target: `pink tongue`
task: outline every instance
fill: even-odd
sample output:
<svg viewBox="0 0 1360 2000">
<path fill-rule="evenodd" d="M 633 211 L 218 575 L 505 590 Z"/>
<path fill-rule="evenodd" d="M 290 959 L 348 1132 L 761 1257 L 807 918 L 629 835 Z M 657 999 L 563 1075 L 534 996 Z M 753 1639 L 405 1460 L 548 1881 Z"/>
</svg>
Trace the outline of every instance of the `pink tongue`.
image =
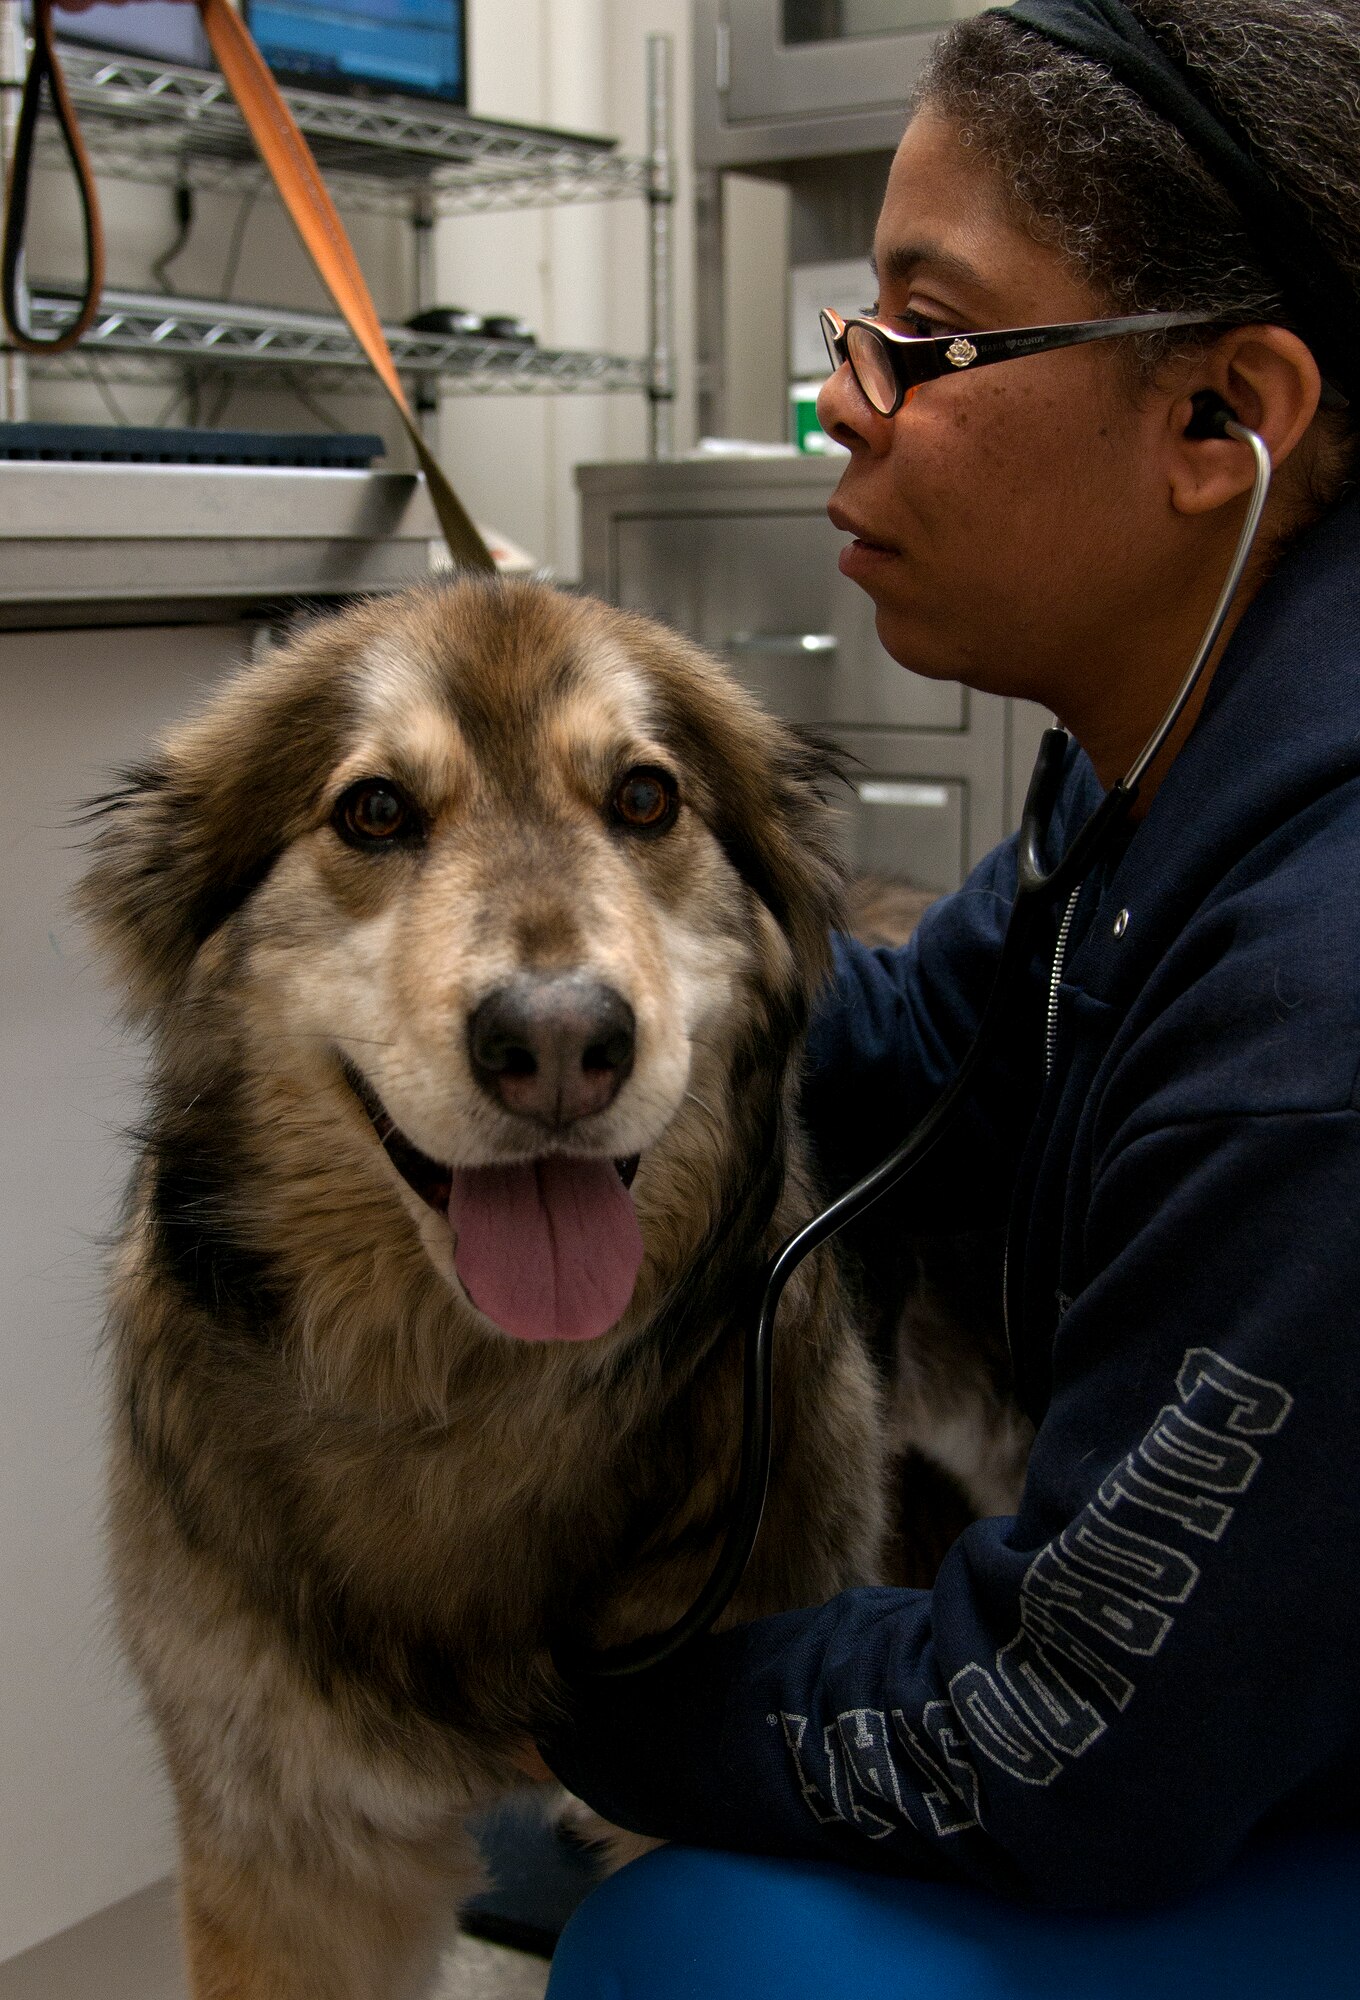
<svg viewBox="0 0 1360 2000">
<path fill-rule="evenodd" d="M 616 1324 L 630 1301 L 644 1250 L 632 1201 L 612 1162 L 551 1156 L 529 1165 L 454 1170 L 448 1216 L 457 1234 L 455 1268 L 474 1305 L 508 1334 L 527 1341 L 592 1339 Z"/>
</svg>

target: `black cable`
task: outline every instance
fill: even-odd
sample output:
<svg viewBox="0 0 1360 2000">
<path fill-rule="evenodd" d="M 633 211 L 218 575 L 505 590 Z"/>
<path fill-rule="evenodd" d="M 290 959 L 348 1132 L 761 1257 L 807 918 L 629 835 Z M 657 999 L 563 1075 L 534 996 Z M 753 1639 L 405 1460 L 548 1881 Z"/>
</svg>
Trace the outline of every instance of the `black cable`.
<svg viewBox="0 0 1360 2000">
<path fill-rule="evenodd" d="M 151 263 L 150 269 L 163 291 L 173 296 L 177 289 L 169 276 L 167 267 L 179 257 L 187 246 L 195 221 L 195 207 L 194 192 L 189 183 L 181 181 L 174 188 L 174 208 L 176 229 L 170 245 Z"/>
<path fill-rule="evenodd" d="M 89 379 L 117 425 L 121 427 L 131 426 L 132 420 L 114 395 L 111 387 L 105 380 L 93 355 L 87 355 L 84 360 Z"/>
<path fill-rule="evenodd" d="M 302 384 L 294 371 L 289 371 L 286 380 L 289 391 L 306 410 L 318 419 L 331 434 L 344 434 L 346 425 L 336 418 Z"/>
<path fill-rule="evenodd" d="M 204 428 L 215 429 L 219 427 L 228 406 L 235 395 L 238 384 L 235 379 L 230 376 L 221 386 L 205 419 Z"/>
<path fill-rule="evenodd" d="M 173 189 L 175 231 L 170 243 L 150 265 L 150 271 L 166 295 L 177 296 L 177 288 L 170 276 L 168 268 L 184 251 L 192 234 L 195 218 L 195 199 L 193 187 L 182 178 Z M 185 405 L 185 414 L 190 427 L 198 429 L 201 412 L 201 380 L 196 370 L 186 366 L 183 380 L 153 419 L 153 425 L 159 427 L 168 421 L 182 401 Z"/>
<path fill-rule="evenodd" d="M 229 245 L 218 296 L 225 302 L 231 298 L 238 272 L 247 227 L 259 198 L 259 189 L 246 194 L 241 200 Z"/>
</svg>

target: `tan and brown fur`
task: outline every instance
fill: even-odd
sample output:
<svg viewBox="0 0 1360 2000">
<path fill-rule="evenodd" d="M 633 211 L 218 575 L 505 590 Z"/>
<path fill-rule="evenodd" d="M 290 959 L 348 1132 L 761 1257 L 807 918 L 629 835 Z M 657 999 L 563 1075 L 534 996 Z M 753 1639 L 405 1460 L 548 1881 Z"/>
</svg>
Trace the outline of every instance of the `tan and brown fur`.
<svg viewBox="0 0 1360 2000">
<path fill-rule="evenodd" d="M 971 1520 L 1016 1511 L 1033 1437 L 1032 1427 L 1015 1402 L 1002 1308 L 1004 1240 L 985 1231 L 926 1237 L 917 1233 L 909 1192 L 889 1195 L 878 1217 L 897 1233 L 898 1256 L 859 1288 L 858 1317 L 874 1334 L 887 1388 L 887 1434 L 892 1467 L 887 1573 L 894 1582 L 928 1588 L 949 1545 Z M 861 874 L 846 885 L 845 919 L 854 937 L 867 946 L 894 948 L 906 944 L 936 895 L 900 879 Z"/>
<path fill-rule="evenodd" d="M 764 1258 L 811 1205 L 792 1105 L 800 1035 L 839 898 L 818 754 L 759 710 L 700 652 L 652 623 L 534 586 L 467 582 L 341 613 L 244 672 L 101 805 L 84 903 L 152 1040 L 152 1093 L 113 1281 L 112 1556 L 121 1627 L 159 1729 L 179 1811 L 185 1934 L 196 2000 L 393 2000 L 425 1991 L 474 1867 L 464 1819 L 515 1780 L 514 1745 L 550 1721 L 563 1699 L 551 1649 L 658 1630 L 685 1608 L 713 1562 L 734 1473 L 740 1410 L 740 1336 Z M 588 968 L 625 992 L 638 1017 L 637 1062 L 616 1100 L 573 1145 L 641 1160 L 633 1190 L 646 1252 L 632 1305 L 612 1333 L 586 1344 L 512 1342 L 474 1310 L 452 1271 L 449 1230 L 396 1172 L 340 1065 L 357 1064 L 401 1128 L 433 1158 L 479 1165 L 527 1145 L 468 1075 L 468 1013 L 491 983 L 524 968 Z M 794 1280 L 781 1314 L 775 1473 L 764 1529 L 732 1617 L 810 1603 L 876 1574 L 882 1528 L 879 1394 L 832 1259 L 820 1254 Z M 399 778 L 425 816 L 420 848 L 358 854 L 336 836 L 331 811 L 347 783 L 378 772 Z M 639 842 L 604 810 L 620 770 L 662 764 L 678 778 L 682 811 L 664 838 Z"/>
</svg>

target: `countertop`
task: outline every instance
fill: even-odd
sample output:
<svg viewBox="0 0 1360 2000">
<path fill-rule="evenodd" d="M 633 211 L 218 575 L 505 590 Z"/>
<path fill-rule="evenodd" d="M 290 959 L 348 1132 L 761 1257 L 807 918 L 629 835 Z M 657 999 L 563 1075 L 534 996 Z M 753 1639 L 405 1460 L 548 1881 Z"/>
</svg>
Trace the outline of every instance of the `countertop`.
<svg viewBox="0 0 1360 2000">
<path fill-rule="evenodd" d="M 416 474 L 368 470 L 80 464 L 0 461 L 0 629 L 202 621 L 261 616 L 293 603 L 399 588 L 427 577 L 443 542 L 422 481 Z"/>
</svg>

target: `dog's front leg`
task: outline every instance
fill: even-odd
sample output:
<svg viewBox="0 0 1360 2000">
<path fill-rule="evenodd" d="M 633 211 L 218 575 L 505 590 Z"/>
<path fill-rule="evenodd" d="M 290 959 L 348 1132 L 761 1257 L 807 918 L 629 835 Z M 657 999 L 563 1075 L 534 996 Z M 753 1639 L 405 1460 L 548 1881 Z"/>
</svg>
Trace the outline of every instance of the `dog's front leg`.
<svg viewBox="0 0 1360 2000">
<path fill-rule="evenodd" d="M 181 1910 L 192 2000 L 418 2000 L 432 1985 L 441 1951 L 452 1939 L 458 1895 L 468 1886 L 468 1870 L 447 1851 L 394 1848 L 360 1873 L 338 1867 L 300 1868 L 277 1858 L 242 1866 L 187 1838 L 182 1847 Z"/>
</svg>

